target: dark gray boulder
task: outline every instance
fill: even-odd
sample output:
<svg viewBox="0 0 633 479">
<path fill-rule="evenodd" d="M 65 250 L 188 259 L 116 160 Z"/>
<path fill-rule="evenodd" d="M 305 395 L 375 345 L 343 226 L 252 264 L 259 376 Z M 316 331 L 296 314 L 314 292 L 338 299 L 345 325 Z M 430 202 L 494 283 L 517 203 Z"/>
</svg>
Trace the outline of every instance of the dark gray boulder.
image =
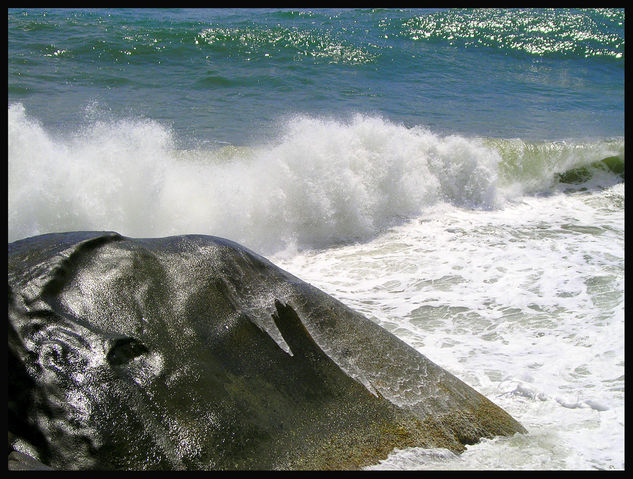
<svg viewBox="0 0 633 479">
<path fill-rule="evenodd" d="M 35 461 L 32 465 L 65 469 L 352 469 L 378 462 L 396 447 L 442 447 L 457 452 L 482 438 L 525 432 L 522 426 L 499 407 L 383 329 L 330 296 L 295 277 L 238 244 L 215 237 L 194 235 L 136 240 L 108 232 L 77 232 L 43 235 L 15 242 L 8 245 L 9 316 L 8 331 L 9 361 L 8 396 L 9 460 L 28 468 L 28 456 Z"/>
</svg>

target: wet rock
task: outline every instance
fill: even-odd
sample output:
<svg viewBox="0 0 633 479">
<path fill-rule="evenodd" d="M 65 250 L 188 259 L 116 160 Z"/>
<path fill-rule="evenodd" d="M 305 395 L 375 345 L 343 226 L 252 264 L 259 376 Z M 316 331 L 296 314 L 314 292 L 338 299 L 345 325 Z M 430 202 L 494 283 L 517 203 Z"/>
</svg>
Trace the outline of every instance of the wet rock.
<svg viewBox="0 0 633 479">
<path fill-rule="evenodd" d="M 194 235 L 136 240 L 108 232 L 77 232 L 43 235 L 8 244 L 9 310 L 9 431 L 38 456 L 40 465 L 66 469 L 353 469 L 376 463 L 396 447 L 442 447 L 458 453 L 479 439 L 525 431 L 523 427 L 498 406 L 367 318 L 238 244 L 216 237 Z"/>
</svg>

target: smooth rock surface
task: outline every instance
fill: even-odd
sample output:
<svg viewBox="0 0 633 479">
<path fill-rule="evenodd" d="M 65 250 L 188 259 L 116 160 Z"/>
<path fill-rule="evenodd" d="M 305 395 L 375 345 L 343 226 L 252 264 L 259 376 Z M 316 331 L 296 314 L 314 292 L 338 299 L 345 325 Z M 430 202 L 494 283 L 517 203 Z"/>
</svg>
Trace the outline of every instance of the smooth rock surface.
<svg viewBox="0 0 633 479">
<path fill-rule="evenodd" d="M 64 469 L 349 469 L 377 463 L 396 447 L 442 447 L 458 453 L 481 438 L 526 431 L 521 425 L 495 404 L 362 315 L 236 243 L 216 237 L 194 235 L 136 240 L 108 232 L 76 232 L 44 235 L 14 242 L 8 248 L 9 312 L 9 431 L 17 451 L 26 447 L 41 465 Z"/>
</svg>

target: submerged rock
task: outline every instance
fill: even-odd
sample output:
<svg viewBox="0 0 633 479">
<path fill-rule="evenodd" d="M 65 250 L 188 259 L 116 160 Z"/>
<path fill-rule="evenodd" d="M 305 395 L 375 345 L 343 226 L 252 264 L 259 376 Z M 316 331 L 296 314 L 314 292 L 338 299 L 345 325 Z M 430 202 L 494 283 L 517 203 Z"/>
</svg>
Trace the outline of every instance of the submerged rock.
<svg viewBox="0 0 633 479">
<path fill-rule="evenodd" d="M 446 448 L 457 453 L 482 438 L 526 432 L 521 425 L 495 404 L 365 317 L 238 244 L 215 237 L 195 235 L 136 240 L 107 232 L 77 232 L 43 235 L 11 243 L 8 248 L 9 309 L 9 448 L 34 457 L 37 466 L 70 469 L 350 469 L 376 463 L 396 447 Z"/>
<path fill-rule="evenodd" d="M 587 166 L 574 168 L 558 174 L 558 179 L 560 183 L 573 184 L 578 184 L 583 183 L 591 179 L 595 170 L 599 170 L 608 171 L 617 175 L 622 179 L 624 179 L 624 159 L 618 156 L 611 156 L 598 161 L 596 161 Z"/>
</svg>

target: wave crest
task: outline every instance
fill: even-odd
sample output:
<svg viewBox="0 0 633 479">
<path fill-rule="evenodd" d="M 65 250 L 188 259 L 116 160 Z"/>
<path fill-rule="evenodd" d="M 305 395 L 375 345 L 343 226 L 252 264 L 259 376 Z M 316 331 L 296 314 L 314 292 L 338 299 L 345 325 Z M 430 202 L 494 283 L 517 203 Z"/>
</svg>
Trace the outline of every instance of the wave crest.
<svg viewBox="0 0 633 479">
<path fill-rule="evenodd" d="M 523 188 L 529 192 L 551 181 L 558 168 L 546 168 L 552 152 L 545 147 L 530 147 L 526 142 L 441 136 L 421 127 L 408 128 L 377 117 L 357 115 L 347 120 L 298 116 L 285 121 L 280 135 L 264 145 L 245 147 L 230 146 L 214 150 L 179 150 L 169 128 L 147 119 L 88 119 L 82 129 L 65 137 L 56 137 L 27 115 L 21 104 L 9 106 L 9 241 L 42 233 L 75 230 L 114 230 L 127 236 L 148 237 L 195 233 L 228 237 L 266 255 L 288 248 L 321 248 L 344 242 L 370 239 L 392 225 L 424 214 L 425 209 L 443 202 L 466 208 L 487 209 L 500 207 L 508 196 Z M 587 154 L 587 158 L 605 151 L 604 145 Z M 534 175 L 524 173 L 532 167 Z M 569 158 L 566 164 L 577 165 Z"/>
</svg>

